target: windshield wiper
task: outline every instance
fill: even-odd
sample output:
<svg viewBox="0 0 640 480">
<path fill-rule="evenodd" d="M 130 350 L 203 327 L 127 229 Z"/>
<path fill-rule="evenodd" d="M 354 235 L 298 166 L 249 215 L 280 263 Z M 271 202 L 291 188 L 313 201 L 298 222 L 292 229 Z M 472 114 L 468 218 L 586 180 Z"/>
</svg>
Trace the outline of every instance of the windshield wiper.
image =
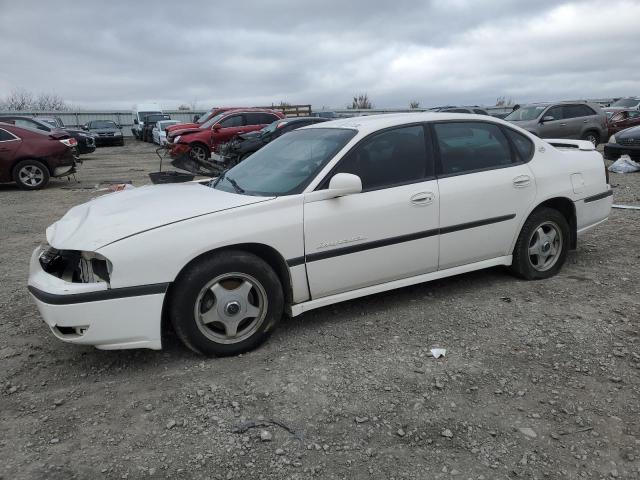
<svg viewBox="0 0 640 480">
<path fill-rule="evenodd" d="M 241 194 L 245 193 L 245 190 L 239 186 L 237 182 L 233 179 L 229 177 L 225 177 L 226 180 L 232 185 L 234 189 L 237 193 Z"/>
</svg>

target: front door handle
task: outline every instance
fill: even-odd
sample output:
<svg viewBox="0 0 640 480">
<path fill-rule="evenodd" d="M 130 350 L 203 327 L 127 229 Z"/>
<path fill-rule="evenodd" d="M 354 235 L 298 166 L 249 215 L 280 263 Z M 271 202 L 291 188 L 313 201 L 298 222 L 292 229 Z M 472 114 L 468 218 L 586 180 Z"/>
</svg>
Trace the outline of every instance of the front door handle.
<svg viewBox="0 0 640 480">
<path fill-rule="evenodd" d="M 434 198 L 434 194 L 431 192 L 421 192 L 414 195 L 410 198 L 411 203 L 415 205 L 420 206 L 428 205 L 433 203 Z"/>
<path fill-rule="evenodd" d="M 520 175 L 522 176 L 515 177 L 513 180 L 513 184 L 515 188 L 523 188 L 528 187 L 531 183 L 531 178 L 527 175 Z"/>
</svg>

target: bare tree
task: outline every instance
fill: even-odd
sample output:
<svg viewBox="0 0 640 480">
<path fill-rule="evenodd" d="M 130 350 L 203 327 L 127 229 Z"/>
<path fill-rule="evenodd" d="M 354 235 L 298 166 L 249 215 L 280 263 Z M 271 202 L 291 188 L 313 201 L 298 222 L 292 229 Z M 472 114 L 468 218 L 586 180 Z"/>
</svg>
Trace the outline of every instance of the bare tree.
<svg viewBox="0 0 640 480">
<path fill-rule="evenodd" d="M 54 93 L 41 93 L 36 96 L 31 92 L 24 89 L 14 89 L 0 104 L 1 108 L 10 111 L 26 111 L 30 110 L 43 111 L 64 111 L 70 109 L 62 97 Z"/>
<path fill-rule="evenodd" d="M 373 105 L 369 98 L 367 93 L 363 93 L 353 97 L 352 105 L 347 108 L 354 109 L 372 109 Z"/>
<path fill-rule="evenodd" d="M 35 110 L 42 111 L 63 111 L 68 110 L 68 106 L 63 98 L 57 94 L 53 93 L 40 93 L 35 99 L 33 107 Z"/>
<path fill-rule="evenodd" d="M 411 100 L 409 103 L 409 108 L 412 109 L 419 109 L 420 107 L 420 102 L 417 100 Z"/>
<path fill-rule="evenodd" d="M 501 96 L 496 99 L 496 106 L 501 107 L 507 107 L 512 106 L 514 105 L 514 101 L 512 97 L 509 97 Z"/>
<path fill-rule="evenodd" d="M 26 90 L 22 89 L 14 89 L 4 100 L 2 103 L 2 108 L 11 111 L 22 111 L 29 110 L 33 108 L 34 98 L 32 93 Z"/>
</svg>

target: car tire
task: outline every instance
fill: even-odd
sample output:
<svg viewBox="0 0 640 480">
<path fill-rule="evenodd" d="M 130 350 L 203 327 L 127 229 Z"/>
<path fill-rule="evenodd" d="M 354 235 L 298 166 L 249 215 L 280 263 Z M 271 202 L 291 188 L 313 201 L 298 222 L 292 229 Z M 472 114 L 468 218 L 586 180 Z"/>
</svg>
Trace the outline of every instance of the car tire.
<svg viewBox="0 0 640 480">
<path fill-rule="evenodd" d="M 48 167 L 38 160 L 24 160 L 15 165 L 13 172 L 13 178 L 19 187 L 26 190 L 35 190 L 43 188 L 49 183 L 50 175 Z"/>
<path fill-rule="evenodd" d="M 208 160 L 211 156 L 211 152 L 209 148 L 205 145 L 200 143 L 194 143 L 190 145 L 190 149 L 189 154 L 191 158 L 197 161 L 204 161 Z"/>
<path fill-rule="evenodd" d="M 274 270 L 262 258 L 247 252 L 234 250 L 216 253 L 195 263 L 180 274 L 172 289 L 169 301 L 169 311 L 172 324 L 177 335 L 187 347 L 197 353 L 209 356 L 223 356 L 236 355 L 254 349 L 267 339 L 283 315 L 284 301 L 282 286 Z"/>
<path fill-rule="evenodd" d="M 600 142 L 600 136 L 597 132 L 593 131 L 586 131 L 582 138 L 584 140 L 590 141 L 594 146 L 597 146 Z"/>
<path fill-rule="evenodd" d="M 544 207 L 535 210 L 526 221 L 522 228 L 514 249 L 511 269 L 517 276 L 529 280 L 545 279 L 556 275 L 565 262 L 570 242 L 570 229 L 567 221 L 563 214 L 554 209 Z"/>
</svg>

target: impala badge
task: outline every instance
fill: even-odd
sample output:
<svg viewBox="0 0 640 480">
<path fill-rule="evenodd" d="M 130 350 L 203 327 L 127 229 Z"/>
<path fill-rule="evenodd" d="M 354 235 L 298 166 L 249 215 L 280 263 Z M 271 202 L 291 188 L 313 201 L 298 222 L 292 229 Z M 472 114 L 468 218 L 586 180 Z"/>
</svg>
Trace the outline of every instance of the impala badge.
<svg viewBox="0 0 640 480">
<path fill-rule="evenodd" d="M 361 236 L 357 236 L 351 238 L 343 239 L 330 242 L 323 242 L 316 248 L 319 250 L 325 248 L 337 246 L 350 243 L 366 240 L 366 238 Z"/>
</svg>

